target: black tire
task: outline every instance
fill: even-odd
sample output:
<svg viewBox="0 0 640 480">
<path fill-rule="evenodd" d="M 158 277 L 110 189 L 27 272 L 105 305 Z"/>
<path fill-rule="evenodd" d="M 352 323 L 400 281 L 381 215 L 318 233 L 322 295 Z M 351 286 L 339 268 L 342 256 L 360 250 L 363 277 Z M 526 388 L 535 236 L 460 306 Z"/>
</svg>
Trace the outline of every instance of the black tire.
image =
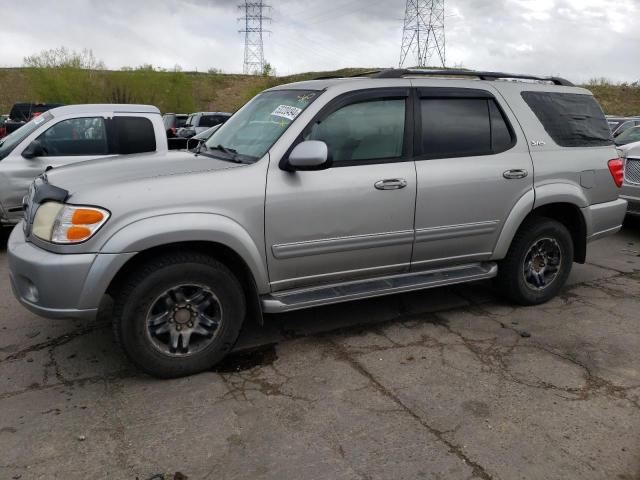
<svg viewBox="0 0 640 480">
<path fill-rule="evenodd" d="M 521 305 L 534 305 L 545 303 L 558 294 L 564 285 L 571 271 L 574 255 L 574 248 L 571 234 L 565 226 L 556 220 L 544 217 L 534 217 L 525 221 L 516 234 L 505 259 L 499 262 L 496 284 L 501 293 L 510 300 Z M 546 284 L 535 286 L 531 284 L 540 280 L 534 279 L 527 275 L 525 263 L 529 263 L 527 260 L 533 246 L 546 239 L 550 240 L 553 249 L 557 248 L 560 253 L 560 263 L 552 280 Z"/>
<path fill-rule="evenodd" d="M 115 337 L 129 359 L 141 370 L 155 377 L 172 378 L 184 376 L 210 369 L 232 349 L 238 337 L 246 313 L 245 296 L 239 281 L 227 267 L 213 258 L 201 253 L 169 253 L 143 263 L 126 277 L 114 296 L 114 315 L 113 326 Z M 220 306 L 220 321 L 213 334 L 201 342 L 205 345 L 199 352 L 182 356 L 160 350 L 153 334 L 148 331 L 148 316 L 164 292 L 185 284 L 195 284 L 205 286 L 215 297 Z M 177 319 L 170 322 L 177 326 Z"/>
</svg>

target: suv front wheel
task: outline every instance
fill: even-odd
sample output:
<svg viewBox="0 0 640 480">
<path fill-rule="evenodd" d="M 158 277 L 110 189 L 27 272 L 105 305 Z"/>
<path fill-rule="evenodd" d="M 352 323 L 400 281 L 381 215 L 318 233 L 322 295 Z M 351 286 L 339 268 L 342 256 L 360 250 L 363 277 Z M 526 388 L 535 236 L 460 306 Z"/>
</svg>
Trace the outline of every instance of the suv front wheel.
<svg viewBox="0 0 640 480">
<path fill-rule="evenodd" d="M 144 263 L 127 276 L 114 299 L 114 331 L 116 339 L 132 362 L 142 370 L 154 376 L 166 378 L 183 376 L 209 369 L 222 359 L 234 346 L 245 316 L 245 297 L 240 283 L 227 267 L 213 258 L 199 253 L 173 253 L 160 256 Z"/>
<path fill-rule="evenodd" d="M 571 235 L 567 228 L 557 220 L 541 217 L 535 217 L 526 221 L 517 232 L 510 247 L 506 258 L 499 263 L 497 282 L 498 287 L 505 296 L 516 303 L 523 305 L 534 305 L 546 302 L 556 296 L 565 283 L 571 271 L 574 253 L 573 243 Z"/>
</svg>

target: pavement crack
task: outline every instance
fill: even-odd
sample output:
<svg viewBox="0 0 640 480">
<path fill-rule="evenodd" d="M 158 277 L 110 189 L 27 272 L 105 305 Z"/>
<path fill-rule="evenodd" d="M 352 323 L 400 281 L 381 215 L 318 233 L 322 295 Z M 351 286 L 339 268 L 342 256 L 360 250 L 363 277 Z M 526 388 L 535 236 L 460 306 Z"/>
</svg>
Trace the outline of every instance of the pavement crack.
<svg viewBox="0 0 640 480">
<path fill-rule="evenodd" d="M 348 364 L 367 379 L 377 391 L 397 404 L 403 412 L 409 415 L 434 436 L 450 450 L 448 451 L 456 456 L 471 468 L 473 473 L 472 478 L 479 478 L 485 480 L 492 480 L 493 478 L 485 469 L 483 466 L 469 458 L 464 452 L 460 446 L 453 443 L 445 437 L 446 432 L 438 429 L 432 426 L 424 419 L 403 402 L 398 396 L 379 381 L 356 359 L 351 356 L 348 350 L 330 339 L 325 340 L 338 360 L 341 360 Z"/>
<path fill-rule="evenodd" d="M 69 342 L 78 337 L 103 329 L 110 328 L 110 324 L 94 324 L 47 340 L 30 346 L 14 353 L 0 360 L 1 363 L 12 361 L 24 358 L 27 354 L 47 349 L 53 349 Z"/>
</svg>

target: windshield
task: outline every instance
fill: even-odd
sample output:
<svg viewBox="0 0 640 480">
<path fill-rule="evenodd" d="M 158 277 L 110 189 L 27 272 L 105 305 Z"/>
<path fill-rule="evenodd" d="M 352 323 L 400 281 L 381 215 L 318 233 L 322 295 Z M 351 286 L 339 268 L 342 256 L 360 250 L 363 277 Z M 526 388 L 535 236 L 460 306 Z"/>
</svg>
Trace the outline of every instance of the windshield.
<svg viewBox="0 0 640 480">
<path fill-rule="evenodd" d="M 36 117 L 13 132 L 9 135 L 0 140 L 0 160 L 6 157 L 27 137 L 42 125 L 52 119 L 53 115 L 48 112 L 46 112 Z"/>
<path fill-rule="evenodd" d="M 263 157 L 297 117 L 318 97 L 321 92 L 306 90 L 275 90 L 261 93 L 248 103 L 217 130 L 205 144 L 208 150 L 220 150 L 220 146 L 224 147 L 227 151 L 231 151 L 243 160 L 253 162 Z"/>
<path fill-rule="evenodd" d="M 624 145 L 629 143 L 634 142 L 640 141 L 640 126 L 630 128 L 626 130 L 622 133 L 616 137 L 615 142 L 618 145 Z"/>
</svg>

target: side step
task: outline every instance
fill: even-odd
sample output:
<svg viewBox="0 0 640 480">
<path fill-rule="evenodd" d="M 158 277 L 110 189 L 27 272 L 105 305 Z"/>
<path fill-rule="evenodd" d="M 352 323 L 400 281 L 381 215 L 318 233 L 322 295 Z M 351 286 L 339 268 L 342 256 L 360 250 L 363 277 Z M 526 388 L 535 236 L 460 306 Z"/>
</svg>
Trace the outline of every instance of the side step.
<svg viewBox="0 0 640 480">
<path fill-rule="evenodd" d="M 361 280 L 310 288 L 285 291 L 263 296 L 261 300 L 264 313 L 280 313 L 318 306 L 397 293 L 443 286 L 491 278 L 497 276 L 497 265 L 493 262 L 486 262 L 463 265 L 442 269 L 408 273 L 371 279 Z"/>
</svg>

